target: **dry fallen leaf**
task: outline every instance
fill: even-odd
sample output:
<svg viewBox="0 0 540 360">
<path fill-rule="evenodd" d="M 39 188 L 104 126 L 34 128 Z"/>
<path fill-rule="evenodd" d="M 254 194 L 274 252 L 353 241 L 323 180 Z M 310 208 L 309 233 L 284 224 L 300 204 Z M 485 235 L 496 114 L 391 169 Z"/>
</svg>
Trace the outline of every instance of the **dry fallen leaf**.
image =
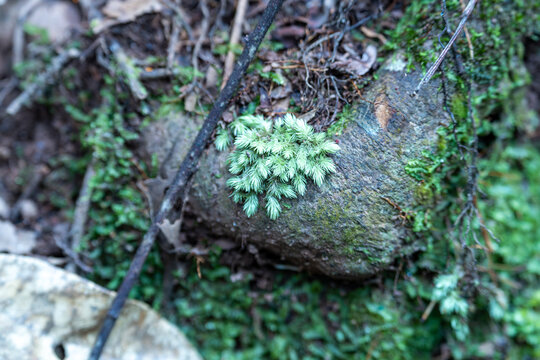
<svg viewBox="0 0 540 360">
<path fill-rule="evenodd" d="M 99 33 L 108 28 L 115 25 L 132 21 L 138 17 L 145 14 L 162 11 L 163 6 L 159 0 L 129 0 L 125 1 L 119 0 L 109 0 L 106 5 L 102 8 L 102 12 L 105 17 L 101 19 L 94 20 L 92 24 L 92 29 L 95 33 Z"/>
<path fill-rule="evenodd" d="M 173 224 L 167 219 L 165 219 L 162 224 L 159 224 L 159 228 L 169 243 L 175 248 L 179 248 L 181 245 L 180 236 L 181 220 L 179 219 L 175 220 Z"/>
<path fill-rule="evenodd" d="M 150 199 L 151 213 L 156 214 L 159 209 L 163 199 L 166 189 L 170 182 L 160 177 L 155 177 L 157 178 L 148 179 L 143 182 L 147 189 L 147 195 Z"/>
<path fill-rule="evenodd" d="M 282 99 L 273 104 L 273 112 L 276 113 L 282 113 L 287 111 L 289 107 L 290 103 L 290 99 L 289 98 L 285 98 L 283 99 Z"/>
<path fill-rule="evenodd" d="M 356 77 L 364 75 L 371 69 L 375 62 L 377 57 L 377 51 L 376 47 L 372 45 L 368 45 L 366 49 L 363 54 L 361 59 L 357 58 L 350 58 L 346 55 L 342 55 L 338 57 L 338 60 L 329 65 L 332 69 L 346 73 Z"/>
<path fill-rule="evenodd" d="M 387 39 L 381 34 L 376 32 L 375 31 L 364 26 L 363 26 L 360 28 L 364 35 L 365 35 L 370 38 L 376 38 L 380 40 L 382 44 L 386 44 L 387 43 Z"/>
<path fill-rule="evenodd" d="M 270 93 L 270 97 L 273 99 L 282 99 L 288 97 L 292 92 L 292 87 L 289 81 L 286 81 L 286 84 L 282 86 L 279 86 L 273 89 Z"/>
</svg>

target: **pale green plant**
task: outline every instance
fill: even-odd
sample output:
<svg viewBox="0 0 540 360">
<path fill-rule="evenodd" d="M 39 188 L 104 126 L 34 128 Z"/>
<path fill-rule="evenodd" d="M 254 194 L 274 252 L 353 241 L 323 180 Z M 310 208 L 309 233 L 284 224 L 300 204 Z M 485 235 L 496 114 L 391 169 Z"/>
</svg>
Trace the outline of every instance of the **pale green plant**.
<svg viewBox="0 0 540 360">
<path fill-rule="evenodd" d="M 469 309 L 469 306 L 466 300 L 460 294 L 458 285 L 459 279 L 463 277 L 463 274 L 458 270 L 451 274 L 439 275 L 435 280 L 435 285 L 432 296 L 432 300 L 439 302 L 439 308 L 442 315 L 448 318 L 458 340 L 464 341 L 470 332 L 467 322 L 467 317 Z"/>
<path fill-rule="evenodd" d="M 260 115 L 246 115 L 238 117 L 226 128 L 219 129 L 215 142 L 216 148 L 222 152 L 234 143 L 234 149 L 228 158 L 228 169 L 233 176 L 226 183 L 233 191 L 231 195 L 234 202 L 243 204 L 244 211 L 249 218 L 258 211 L 261 197 L 264 201 L 267 215 L 273 220 L 277 219 L 283 209 L 280 203 L 281 198 L 293 199 L 305 194 L 309 178 L 320 187 L 328 175 L 336 172 L 335 164 L 329 156 L 341 148 L 323 132 L 315 132 L 312 126 L 291 114 L 287 114 L 283 117 L 274 120 L 266 119 Z"/>
</svg>

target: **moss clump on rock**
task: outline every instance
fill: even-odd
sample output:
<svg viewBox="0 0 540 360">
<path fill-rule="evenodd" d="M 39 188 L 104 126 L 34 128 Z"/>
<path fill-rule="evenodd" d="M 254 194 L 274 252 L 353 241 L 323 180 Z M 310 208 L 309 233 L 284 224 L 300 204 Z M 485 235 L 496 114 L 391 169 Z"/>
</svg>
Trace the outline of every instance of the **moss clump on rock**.
<svg viewBox="0 0 540 360">
<path fill-rule="evenodd" d="M 227 186 L 233 190 L 231 197 L 235 203 L 243 203 L 243 209 L 247 217 L 254 215 L 259 208 L 259 198 L 264 196 L 266 211 L 270 219 L 275 220 L 283 210 L 279 202 L 283 198 L 294 199 L 305 194 L 309 179 L 320 187 L 327 176 L 336 172 L 335 164 L 328 155 L 333 154 L 339 150 L 339 146 L 323 133 L 316 133 L 311 125 L 291 114 L 287 114 L 283 117 L 272 120 L 265 119 L 261 116 L 245 115 L 238 118 L 229 125 L 227 129 L 221 129 L 216 138 L 216 149 L 225 151 L 234 137 L 234 150 L 228 157 L 228 171 L 234 175 L 227 180 Z"/>
</svg>

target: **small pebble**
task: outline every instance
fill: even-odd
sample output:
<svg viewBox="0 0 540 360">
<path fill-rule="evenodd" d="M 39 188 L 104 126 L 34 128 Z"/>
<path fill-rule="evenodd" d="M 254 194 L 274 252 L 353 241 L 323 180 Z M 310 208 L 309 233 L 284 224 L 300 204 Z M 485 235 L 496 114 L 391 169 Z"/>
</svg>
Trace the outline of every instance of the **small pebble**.
<svg viewBox="0 0 540 360">
<path fill-rule="evenodd" d="M 9 215 L 9 206 L 7 202 L 2 198 L 0 196 L 0 219 L 7 219 Z"/>
<path fill-rule="evenodd" d="M 38 209 L 35 203 L 31 200 L 22 200 L 20 203 L 20 213 L 24 221 L 31 221 L 38 217 Z"/>
<path fill-rule="evenodd" d="M 7 160 L 10 158 L 11 154 L 11 152 L 9 148 L 5 146 L 0 146 L 0 160 Z"/>
</svg>

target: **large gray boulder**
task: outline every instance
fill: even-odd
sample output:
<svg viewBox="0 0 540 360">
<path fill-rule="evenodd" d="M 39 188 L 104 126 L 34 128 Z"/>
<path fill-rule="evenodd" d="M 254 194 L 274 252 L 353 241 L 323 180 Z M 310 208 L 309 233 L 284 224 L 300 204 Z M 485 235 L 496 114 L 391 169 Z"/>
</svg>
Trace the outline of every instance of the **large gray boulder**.
<svg viewBox="0 0 540 360">
<path fill-rule="evenodd" d="M 61 359 L 72 360 L 86 360 L 102 322 L 115 294 L 87 280 L 37 259 L 18 255 L 0 254 L 0 360 L 19 360 L 28 359 L 51 360 Z M 106 360 L 198 360 L 202 359 L 182 333 L 146 305 L 138 301 L 128 300 L 111 334 L 101 359 Z"/>
<path fill-rule="evenodd" d="M 241 208 L 229 198 L 231 192 L 225 184 L 229 175 L 226 164 L 227 152 L 218 152 L 212 144 L 201 160 L 189 194 L 190 207 L 214 231 L 269 250 L 307 270 L 318 272 L 337 278 L 357 278 L 372 274 L 387 267 L 399 256 L 420 249 L 423 245 L 411 235 L 410 225 L 401 217 L 398 208 L 409 209 L 419 203 L 419 183 L 406 173 L 405 167 L 410 160 L 422 158 L 422 151 L 433 151 L 438 141 L 437 128 L 447 120 L 437 82 L 432 82 L 415 97 L 410 96 L 419 80 L 418 74 L 406 74 L 403 61 L 395 59 L 379 72 L 379 77 L 357 101 L 354 117 L 338 140 L 342 150 L 333 156 L 338 171 L 321 188 L 311 185 L 304 197 L 288 202 L 291 206 L 275 221 L 270 220 L 261 209 L 254 217 L 247 218 Z M 184 157 L 201 122 L 182 113 L 173 113 L 155 121 L 146 132 L 147 151 L 158 155 L 159 161 L 164 161 L 167 174 L 174 172 Z"/>
</svg>

